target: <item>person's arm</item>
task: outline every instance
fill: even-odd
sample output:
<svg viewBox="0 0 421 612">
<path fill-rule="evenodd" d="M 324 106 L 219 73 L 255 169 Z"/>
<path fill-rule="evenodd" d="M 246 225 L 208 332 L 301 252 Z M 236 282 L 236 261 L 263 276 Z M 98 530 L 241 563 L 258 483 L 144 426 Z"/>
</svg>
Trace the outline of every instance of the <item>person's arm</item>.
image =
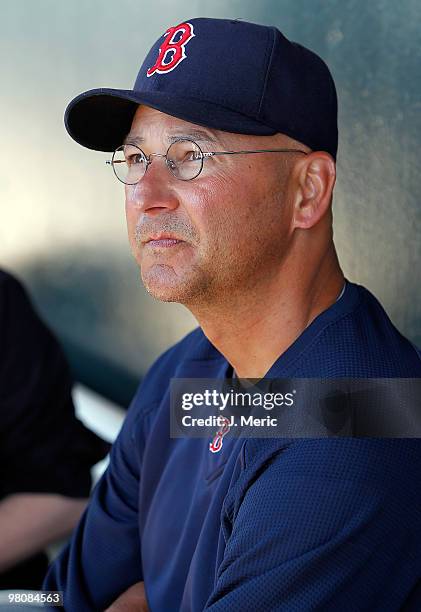
<svg viewBox="0 0 421 612">
<path fill-rule="evenodd" d="M 30 494 L 21 493 L 10 495 L 0 501 L 0 573 L 12 567 L 21 561 L 42 550 L 49 544 L 70 534 L 80 517 L 88 502 L 86 498 L 74 499 L 54 494 Z"/>
<path fill-rule="evenodd" d="M 140 479 L 140 470 L 147 427 L 145 421 L 156 406 L 152 404 L 140 412 L 138 395 L 136 395 L 129 410 L 120 432 L 111 450 L 110 461 L 107 469 L 95 487 L 90 502 L 73 534 L 70 542 L 50 568 L 43 585 L 43 590 L 53 590 L 64 591 L 64 606 L 67 612 L 88 612 L 105 609 L 130 587 L 143 579 L 139 525 L 138 503 Z"/>
<path fill-rule="evenodd" d="M 144 582 L 140 581 L 128 589 L 104 611 L 107 612 L 149 612 L 144 586 Z"/>
<path fill-rule="evenodd" d="M 91 467 L 106 455 L 111 446 L 89 430 L 76 418 L 71 392 L 72 380 L 64 354 L 58 342 L 36 313 L 26 292 L 20 283 L 10 275 L 0 270 L 0 543 L 0 571 L 12 568 L 14 561 L 21 561 L 43 548 L 43 544 L 69 533 L 82 513 L 91 489 Z"/>
<path fill-rule="evenodd" d="M 174 360 L 172 347 L 156 360 L 145 375 L 132 401 L 120 432 L 111 449 L 109 465 L 94 489 L 90 502 L 72 536 L 71 542 L 62 552 L 50 568 L 43 585 L 44 590 L 64 590 L 64 606 L 67 612 L 85 612 L 102 611 L 112 604 L 130 587 L 143 580 L 139 523 L 140 519 L 139 496 L 144 449 L 155 415 L 165 391 L 168 387 Z"/>
<path fill-rule="evenodd" d="M 215 587 L 205 606 L 206 612 L 229 612 L 233 610 L 273 612 L 318 609 L 326 611 L 371 609 L 384 612 L 399 610 L 407 595 L 419 578 L 419 549 L 421 542 L 420 496 L 418 484 L 421 471 L 421 455 L 420 442 L 416 440 L 343 439 L 334 439 L 294 441 L 288 448 L 276 452 L 276 441 L 261 440 L 269 449 L 273 444 L 275 452 L 256 465 L 250 464 L 237 484 L 227 497 L 223 525 L 226 548 L 218 568 Z"/>
</svg>

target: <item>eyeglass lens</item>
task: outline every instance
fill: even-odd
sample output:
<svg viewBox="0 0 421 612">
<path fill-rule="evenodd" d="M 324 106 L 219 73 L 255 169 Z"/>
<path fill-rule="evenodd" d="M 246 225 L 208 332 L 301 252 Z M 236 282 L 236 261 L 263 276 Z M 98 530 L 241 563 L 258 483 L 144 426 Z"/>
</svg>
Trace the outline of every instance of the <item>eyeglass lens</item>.
<svg viewBox="0 0 421 612">
<path fill-rule="evenodd" d="M 185 139 L 178 140 L 171 144 L 166 153 L 166 164 L 171 173 L 178 179 L 183 180 L 191 180 L 199 175 L 202 169 L 204 156 L 198 144 L 190 140 Z M 143 178 L 148 166 L 154 159 L 154 155 L 147 157 L 145 153 L 137 146 L 130 144 L 120 146 L 114 153 L 112 160 L 112 164 L 115 175 L 122 182 L 129 185 L 138 183 Z"/>
</svg>

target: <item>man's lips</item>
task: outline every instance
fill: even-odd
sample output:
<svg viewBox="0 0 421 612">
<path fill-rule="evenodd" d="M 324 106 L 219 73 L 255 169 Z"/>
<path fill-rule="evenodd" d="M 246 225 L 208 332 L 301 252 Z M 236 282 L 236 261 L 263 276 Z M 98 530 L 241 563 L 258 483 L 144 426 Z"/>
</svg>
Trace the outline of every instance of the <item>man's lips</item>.
<svg viewBox="0 0 421 612">
<path fill-rule="evenodd" d="M 166 234 L 159 234 L 153 235 L 148 238 L 144 242 L 145 245 L 153 246 L 158 247 L 169 247 L 174 246 L 183 242 L 185 242 L 174 235 L 165 233 Z"/>
</svg>

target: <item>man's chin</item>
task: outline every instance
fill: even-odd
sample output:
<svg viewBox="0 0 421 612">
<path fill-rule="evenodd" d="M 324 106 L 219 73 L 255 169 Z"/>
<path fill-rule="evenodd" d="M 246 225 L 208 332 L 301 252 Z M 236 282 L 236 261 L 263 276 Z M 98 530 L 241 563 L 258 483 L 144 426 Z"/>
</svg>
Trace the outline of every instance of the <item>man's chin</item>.
<svg viewBox="0 0 421 612">
<path fill-rule="evenodd" d="M 164 264 L 156 264 L 147 267 L 143 265 L 140 266 L 141 278 L 146 290 L 151 296 L 160 301 L 167 302 L 174 302 L 182 304 L 187 307 L 209 301 L 209 296 L 211 284 L 209 276 L 203 270 L 191 268 L 187 270 L 183 268 L 174 269 L 174 267 Z"/>
<path fill-rule="evenodd" d="M 145 288 L 148 293 L 155 299 L 159 301 L 166 302 L 170 302 L 183 303 L 180 295 L 173 291 L 167 290 L 163 288 L 150 287 L 144 283 Z"/>
<path fill-rule="evenodd" d="M 167 302 L 173 302 L 184 303 L 190 292 L 188 287 L 188 283 L 184 281 L 166 266 L 159 266 L 159 271 L 155 265 L 153 270 L 149 270 L 144 273 L 141 269 L 141 278 L 146 291 L 154 298 L 160 301 Z"/>
</svg>

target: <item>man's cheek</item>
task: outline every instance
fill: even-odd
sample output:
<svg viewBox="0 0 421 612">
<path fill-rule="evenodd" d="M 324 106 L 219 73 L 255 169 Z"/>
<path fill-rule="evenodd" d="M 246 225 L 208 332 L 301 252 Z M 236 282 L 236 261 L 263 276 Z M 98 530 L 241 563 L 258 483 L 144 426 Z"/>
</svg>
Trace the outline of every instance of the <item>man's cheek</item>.
<svg viewBox="0 0 421 612">
<path fill-rule="evenodd" d="M 133 216 L 126 213 L 126 220 L 128 239 L 130 249 L 137 262 L 140 264 L 142 259 L 142 245 L 138 242 L 136 233 L 137 221 Z"/>
<path fill-rule="evenodd" d="M 135 212 L 131 207 L 126 205 L 126 222 L 129 240 L 131 245 L 136 242 L 136 231 L 138 215 Z"/>
</svg>

